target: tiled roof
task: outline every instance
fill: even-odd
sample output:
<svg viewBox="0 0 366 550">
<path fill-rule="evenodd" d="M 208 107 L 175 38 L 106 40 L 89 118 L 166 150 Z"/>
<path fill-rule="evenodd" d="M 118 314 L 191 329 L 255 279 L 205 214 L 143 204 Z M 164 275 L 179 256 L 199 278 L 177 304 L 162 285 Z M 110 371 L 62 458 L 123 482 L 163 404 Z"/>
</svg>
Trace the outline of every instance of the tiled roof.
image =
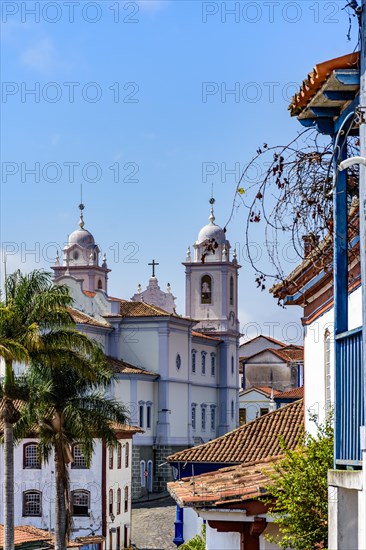
<svg viewBox="0 0 366 550">
<path fill-rule="evenodd" d="M 109 365 L 114 373 L 119 374 L 140 374 L 149 376 L 158 377 L 158 374 L 136 366 L 130 364 L 122 360 L 120 360 L 107 356 L 106 358 Z"/>
<path fill-rule="evenodd" d="M 359 52 L 354 52 L 316 65 L 313 70 L 303 82 L 298 93 L 292 98 L 289 108 L 291 116 L 296 116 L 301 112 L 320 89 L 333 71 L 339 69 L 349 69 L 357 67 L 359 63 Z"/>
<path fill-rule="evenodd" d="M 304 351 L 303 347 L 292 347 L 288 347 L 283 349 L 271 349 L 269 350 L 280 358 L 287 362 L 300 362 L 304 360 Z"/>
<path fill-rule="evenodd" d="M 89 297 L 95 297 L 96 293 L 96 292 L 89 291 L 85 290 L 83 290 L 83 293 Z"/>
<path fill-rule="evenodd" d="M 166 459 L 170 462 L 191 462 L 224 463 L 250 463 L 278 456 L 282 454 L 278 436 L 282 436 L 288 447 L 294 449 L 303 430 L 304 420 L 304 405 L 302 399 L 258 418 L 220 437 L 201 445 L 184 450 L 171 455 Z"/>
<path fill-rule="evenodd" d="M 120 314 L 124 317 L 170 317 L 174 315 L 156 306 L 142 302 L 136 302 L 120 299 Z"/>
<path fill-rule="evenodd" d="M 22 526 L 14 526 L 14 542 L 15 546 L 19 546 L 22 544 L 41 541 L 50 541 L 51 539 L 49 532 L 45 530 L 36 528 L 28 525 Z M 2 548 L 4 544 L 4 525 L 0 523 L 0 548 Z"/>
<path fill-rule="evenodd" d="M 304 348 L 301 346 L 287 346 L 279 349 L 271 348 L 267 348 L 257 352 L 249 357 L 241 358 L 239 360 L 246 363 L 250 363 L 252 359 L 261 355 L 267 352 L 269 352 L 275 355 L 280 359 L 285 362 L 303 361 L 304 357 Z"/>
<path fill-rule="evenodd" d="M 181 507 L 187 506 L 202 507 L 218 507 L 240 502 L 256 499 L 264 494 L 269 482 L 268 472 L 274 473 L 273 465 L 271 461 L 267 460 L 262 462 L 254 464 L 245 464 L 228 467 L 211 472 L 173 482 L 167 483 L 167 488 L 171 495 Z"/>
<path fill-rule="evenodd" d="M 100 321 L 74 308 L 69 307 L 68 310 L 75 323 L 101 327 L 106 328 L 111 328 L 111 325 L 106 321 Z"/>
<path fill-rule="evenodd" d="M 123 432 L 131 434 L 138 433 L 144 433 L 143 429 L 137 426 L 133 426 L 125 424 L 112 423 L 111 426 L 116 432 Z"/>
<path fill-rule="evenodd" d="M 263 338 L 269 341 L 277 344 L 284 347 L 286 346 L 286 344 L 271 337 L 260 334 L 260 335 L 257 336 L 240 345 L 240 347 L 239 349 L 246 346 L 248 344 L 250 344 L 260 338 Z"/>
<path fill-rule="evenodd" d="M 192 330 L 192 336 L 195 337 L 201 338 L 212 341 L 220 342 L 223 341 L 219 338 L 213 337 L 196 331 Z"/>
<path fill-rule="evenodd" d="M 84 544 L 82 545 L 94 544 L 103 543 L 105 539 L 105 537 L 98 535 L 91 536 L 93 535 L 89 536 L 76 537 L 75 541 L 77 542 L 81 542 Z"/>
<path fill-rule="evenodd" d="M 277 396 L 276 394 L 275 396 L 278 400 L 285 399 L 302 399 L 304 396 L 304 386 L 300 386 L 302 387 L 295 388 L 284 392 L 279 392 Z"/>
<path fill-rule="evenodd" d="M 243 395 L 248 392 L 252 390 L 258 390 L 264 393 L 269 397 L 270 397 L 272 393 L 272 389 L 271 387 L 263 386 L 252 386 L 245 389 L 246 390 L 241 390 L 238 395 Z M 273 390 L 274 397 L 276 397 L 282 395 L 282 392 L 278 390 L 274 389 Z"/>
</svg>

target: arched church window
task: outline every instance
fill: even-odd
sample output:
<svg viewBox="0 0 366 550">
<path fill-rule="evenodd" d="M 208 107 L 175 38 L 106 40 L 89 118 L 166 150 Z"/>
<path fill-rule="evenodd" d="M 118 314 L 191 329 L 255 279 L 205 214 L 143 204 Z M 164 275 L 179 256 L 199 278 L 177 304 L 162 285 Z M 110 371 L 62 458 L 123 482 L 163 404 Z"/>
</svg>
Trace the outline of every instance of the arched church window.
<svg viewBox="0 0 366 550">
<path fill-rule="evenodd" d="M 201 304 L 211 304 L 212 302 L 212 281 L 210 276 L 208 275 L 204 275 L 201 280 Z"/>
<path fill-rule="evenodd" d="M 176 366 L 178 370 L 181 368 L 181 359 L 180 354 L 177 354 L 176 361 Z"/>
<path fill-rule="evenodd" d="M 232 276 L 230 278 L 230 286 L 229 295 L 230 305 L 233 305 L 234 303 L 234 280 Z"/>
<path fill-rule="evenodd" d="M 103 289 L 103 287 L 101 279 L 99 279 L 98 282 L 98 289 Z"/>
<path fill-rule="evenodd" d="M 203 351 L 201 353 L 201 374 L 205 375 L 206 373 L 206 356 L 207 352 Z"/>
<path fill-rule="evenodd" d="M 231 374 L 234 375 L 234 357 L 232 354 L 231 359 Z"/>
<path fill-rule="evenodd" d="M 73 254 L 73 256 L 74 260 L 78 260 L 79 256 L 79 253 L 76 249 Z"/>
<path fill-rule="evenodd" d="M 195 349 L 193 349 L 192 352 L 192 373 L 195 373 L 196 371 L 196 353 L 197 353 Z"/>
</svg>

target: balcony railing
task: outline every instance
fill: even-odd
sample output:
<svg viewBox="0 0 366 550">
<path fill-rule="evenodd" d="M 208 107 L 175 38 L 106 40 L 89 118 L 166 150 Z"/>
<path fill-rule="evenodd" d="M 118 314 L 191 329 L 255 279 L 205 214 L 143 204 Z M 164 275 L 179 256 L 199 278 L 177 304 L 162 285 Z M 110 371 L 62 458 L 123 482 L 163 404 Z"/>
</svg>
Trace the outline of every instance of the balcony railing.
<svg viewBox="0 0 366 550">
<path fill-rule="evenodd" d="M 364 424 L 364 402 L 363 379 L 362 350 L 362 327 L 354 330 L 342 333 L 336 336 L 336 378 L 335 427 L 335 463 L 338 468 L 348 466 L 361 467 L 360 426 Z"/>
</svg>

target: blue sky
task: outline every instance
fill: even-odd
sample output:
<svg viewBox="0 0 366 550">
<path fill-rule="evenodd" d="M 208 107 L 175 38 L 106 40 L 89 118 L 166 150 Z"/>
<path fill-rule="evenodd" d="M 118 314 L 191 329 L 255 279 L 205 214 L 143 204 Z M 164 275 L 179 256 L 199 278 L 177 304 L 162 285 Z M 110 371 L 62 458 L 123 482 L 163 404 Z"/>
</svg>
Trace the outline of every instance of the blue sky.
<svg viewBox="0 0 366 550">
<path fill-rule="evenodd" d="M 341 2 L 215 2 L 156 0 L 121 2 L 106 0 L 99 2 L 2 2 L 2 121 L 1 242 L 8 251 L 8 269 L 49 268 L 52 259 L 77 224 L 81 183 L 83 187 L 86 225 L 109 258 L 111 295 L 130 298 L 139 283 L 146 286 L 151 271 L 147 264 L 154 258 L 160 263 L 157 273 L 162 289 L 170 282 L 180 313 L 184 313 L 184 260 L 188 244 L 192 245 L 209 214 L 208 200 L 214 183 L 216 222 L 224 226 L 229 216 L 237 180 L 238 167 L 248 162 L 259 145 L 287 143 L 302 128 L 286 111 L 290 96 L 316 63 L 353 51 L 356 44 L 356 23 L 353 18 L 352 41 L 347 41 L 348 17 Z M 271 295 L 257 291 L 252 270 L 243 254 L 247 210 L 239 208 L 228 228 L 229 241 L 237 244 L 242 267 L 240 275 L 240 319 L 243 332 L 254 336 L 258 329 L 279 339 L 300 337 L 300 308 L 280 310 Z M 263 246 L 263 237 L 258 233 L 258 248 Z"/>
</svg>

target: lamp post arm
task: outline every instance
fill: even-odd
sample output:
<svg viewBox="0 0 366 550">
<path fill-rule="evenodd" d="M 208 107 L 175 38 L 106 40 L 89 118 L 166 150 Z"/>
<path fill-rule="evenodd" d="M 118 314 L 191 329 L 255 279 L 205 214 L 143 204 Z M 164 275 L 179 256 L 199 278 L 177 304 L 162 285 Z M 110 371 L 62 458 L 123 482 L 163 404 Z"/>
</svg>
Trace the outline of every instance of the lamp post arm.
<svg viewBox="0 0 366 550">
<path fill-rule="evenodd" d="M 338 168 L 341 172 L 342 171 L 354 165 L 360 165 L 366 166 L 366 157 L 356 156 L 355 157 L 351 157 L 346 159 L 340 163 L 339 163 Z"/>
</svg>

